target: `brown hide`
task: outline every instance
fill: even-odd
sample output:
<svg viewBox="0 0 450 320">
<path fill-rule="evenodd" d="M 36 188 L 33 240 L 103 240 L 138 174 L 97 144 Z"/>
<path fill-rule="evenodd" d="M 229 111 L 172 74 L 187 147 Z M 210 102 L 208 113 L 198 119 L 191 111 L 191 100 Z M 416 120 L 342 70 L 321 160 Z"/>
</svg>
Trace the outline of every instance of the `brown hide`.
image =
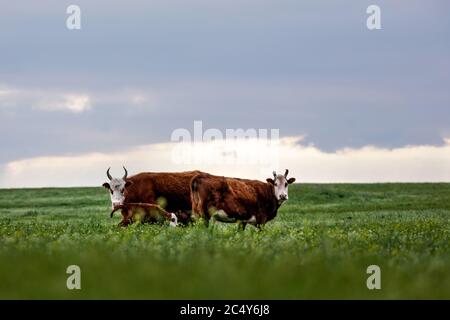
<svg viewBox="0 0 450 320">
<path fill-rule="evenodd" d="M 244 221 L 249 219 L 254 215 L 256 219 L 256 225 L 264 224 L 275 217 L 279 206 L 273 192 L 273 186 L 257 180 L 252 180 L 235 178 L 231 178 L 206 174 L 199 174 L 192 179 L 191 186 L 192 212 L 209 220 L 213 211 L 224 210 L 229 218 Z"/>
<path fill-rule="evenodd" d="M 125 191 L 125 199 L 124 204 L 129 203 L 157 203 L 157 199 L 164 198 L 167 204 L 163 205 L 164 209 L 170 212 L 176 212 L 180 211 L 185 212 L 191 210 L 190 187 L 190 181 L 194 176 L 203 173 L 200 171 L 188 171 L 190 172 L 167 173 L 155 173 L 147 172 L 137 174 L 126 179 L 132 183 Z"/>
</svg>

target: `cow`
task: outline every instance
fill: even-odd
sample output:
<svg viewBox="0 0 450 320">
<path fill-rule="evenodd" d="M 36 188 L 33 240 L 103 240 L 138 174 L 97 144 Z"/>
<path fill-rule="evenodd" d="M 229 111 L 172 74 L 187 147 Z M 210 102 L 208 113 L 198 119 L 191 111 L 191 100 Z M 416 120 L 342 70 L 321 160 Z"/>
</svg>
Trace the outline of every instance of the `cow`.
<svg viewBox="0 0 450 320">
<path fill-rule="evenodd" d="M 136 216 L 141 223 L 151 222 L 149 223 L 163 222 L 165 219 L 170 221 L 169 225 L 172 227 L 176 227 L 178 223 L 176 222 L 178 221 L 177 216 L 173 213 L 168 212 L 162 208 L 158 205 L 154 204 L 142 203 L 128 203 L 126 204 L 118 205 L 111 210 L 110 217 L 112 218 L 114 213 L 119 210 L 124 210 L 130 215 L 126 219 L 127 223 L 132 223 Z"/>
<path fill-rule="evenodd" d="M 295 178 L 287 178 L 289 172 L 287 168 L 284 175 L 273 173 L 273 178 L 266 179 L 266 183 L 261 181 L 210 175 L 211 174 L 199 174 L 192 178 L 191 185 L 192 214 L 194 214 L 204 218 L 207 225 L 209 224 L 209 220 L 232 223 L 238 222 L 244 231 L 247 224 L 250 224 L 260 229 L 262 225 L 275 218 L 278 210 L 282 203 L 288 200 L 288 186 L 295 182 Z"/>
<path fill-rule="evenodd" d="M 184 224 L 190 223 L 191 219 L 189 212 L 192 208 L 190 194 L 190 185 L 191 179 L 196 175 L 204 173 L 200 171 L 193 171 L 170 173 L 164 173 L 144 172 L 128 177 L 128 170 L 124 166 L 125 175 L 121 178 L 112 178 L 109 167 L 106 173 L 109 180 L 102 185 L 110 192 L 112 209 L 128 203 L 142 203 L 159 204 L 166 210 L 174 213 L 178 215 L 178 221 Z M 129 218 L 132 214 L 128 213 L 126 207 L 122 209 L 122 220 L 118 225 L 125 226 L 130 223 Z"/>
</svg>

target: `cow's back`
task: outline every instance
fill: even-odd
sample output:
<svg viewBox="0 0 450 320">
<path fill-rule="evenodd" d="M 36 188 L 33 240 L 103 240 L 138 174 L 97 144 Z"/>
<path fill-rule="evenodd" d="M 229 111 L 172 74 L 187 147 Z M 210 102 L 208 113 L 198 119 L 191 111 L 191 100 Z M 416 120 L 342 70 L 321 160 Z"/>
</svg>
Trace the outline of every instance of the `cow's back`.
<svg viewBox="0 0 450 320">
<path fill-rule="evenodd" d="M 259 223 L 263 223 L 274 218 L 276 214 L 277 205 L 274 202 L 272 187 L 263 181 L 234 178 L 227 178 L 227 184 L 233 192 L 228 194 L 231 198 L 227 199 L 230 203 L 234 203 L 234 208 L 228 205 L 229 208 L 236 211 L 237 216 L 247 219 L 254 215 Z"/>
<path fill-rule="evenodd" d="M 191 209 L 190 194 L 190 182 L 193 177 L 201 173 L 200 171 L 189 171 L 187 172 L 146 172 L 135 175 L 127 179 L 132 182 L 131 186 L 127 188 L 125 196 L 128 203 L 134 202 L 151 203 L 155 203 L 163 200 L 166 204 L 165 209 L 169 211 L 179 211 L 177 210 L 187 211 Z"/>
<path fill-rule="evenodd" d="M 211 207 L 217 210 L 224 210 L 230 217 L 244 219 L 248 219 L 253 215 L 266 210 L 267 199 L 271 202 L 271 192 L 266 183 L 256 180 L 252 180 L 237 178 L 232 178 L 207 174 L 202 174 L 194 177 L 192 181 L 192 206 L 194 211 L 201 216 L 205 216 L 209 219 Z"/>
</svg>

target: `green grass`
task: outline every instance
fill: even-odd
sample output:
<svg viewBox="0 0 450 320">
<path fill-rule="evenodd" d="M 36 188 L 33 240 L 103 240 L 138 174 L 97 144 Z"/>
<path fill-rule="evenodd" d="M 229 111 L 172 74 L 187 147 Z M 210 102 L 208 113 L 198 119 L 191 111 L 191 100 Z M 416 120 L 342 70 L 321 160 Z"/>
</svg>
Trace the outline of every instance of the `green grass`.
<svg viewBox="0 0 450 320">
<path fill-rule="evenodd" d="M 172 228 L 156 225 L 134 225 L 126 229 L 117 227 L 119 216 L 109 219 L 109 196 L 102 188 L 0 190 L 0 298 L 61 299 L 103 298 L 142 299 L 319 299 L 350 298 L 365 299 L 424 298 L 450 299 L 450 184 L 440 184 L 312 185 L 293 185 L 289 191 L 290 200 L 281 208 L 276 219 L 268 223 L 261 232 L 249 226 L 244 232 L 238 232 L 235 224 L 224 224 L 208 229 L 201 224 L 182 228 Z M 80 265 L 82 274 L 82 290 L 68 290 L 66 286 L 66 267 L 73 264 Z M 368 290 L 366 286 L 366 267 L 373 264 L 380 265 L 382 274 L 382 290 Z"/>
</svg>

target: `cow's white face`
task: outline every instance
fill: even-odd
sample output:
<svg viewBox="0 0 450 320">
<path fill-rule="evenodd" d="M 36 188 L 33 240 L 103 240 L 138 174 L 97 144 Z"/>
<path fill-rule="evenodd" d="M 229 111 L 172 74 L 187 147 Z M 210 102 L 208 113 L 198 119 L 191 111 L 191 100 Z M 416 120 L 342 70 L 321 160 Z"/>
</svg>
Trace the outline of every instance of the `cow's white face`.
<svg viewBox="0 0 450 320">
<path fill-rule="evenodd" d="M 280 204 L 287 200 L 288 200 L 288 188 L 289 184 L 291 184 L 295 182 L 295 178 L 293 178 L 287 179 L 288 172 L 287 168 L 284 176 L 279 174 L 277 175 L 275 171 L 273 173 L 274 179 L 270 178 L 269 177 L 266 181 L 273 186 L 274 195 L 278 202 Z"/>
<path fill-rule="evenodd" d="M 127 172 L 125 168 L 124 167 L 125 172 L 125 176 L 122 178 L 113 178 L 109 173 L 110 168 L 109 170 L 108 168 L 107 175 L 110 181 L 103 184 L 103 187 L 109 190 L 111 198 L 112 209 L 116 209 L 115 208 L 120 205 L 123 205 L 125 198 L 125 189 L 130 186 L 132 182 L 126 180 L 127 176 Z"/>
</svg>

